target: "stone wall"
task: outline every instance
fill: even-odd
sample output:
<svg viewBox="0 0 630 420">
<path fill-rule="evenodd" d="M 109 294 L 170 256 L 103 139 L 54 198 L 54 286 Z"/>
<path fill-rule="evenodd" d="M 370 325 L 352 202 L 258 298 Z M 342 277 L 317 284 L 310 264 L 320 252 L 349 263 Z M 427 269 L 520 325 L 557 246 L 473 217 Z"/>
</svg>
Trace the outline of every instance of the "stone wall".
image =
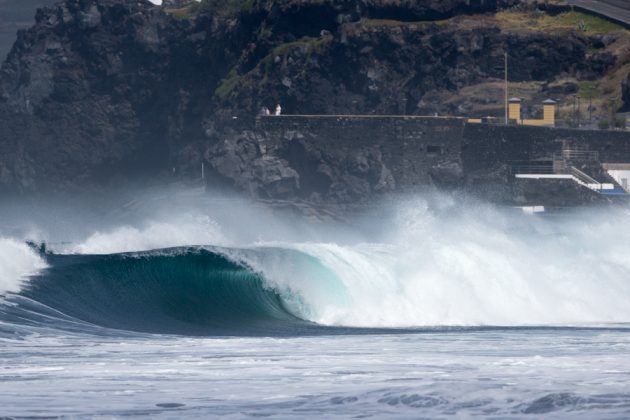
<svg viewBox="0 0 630 420">
<path fill-rule="evenodd" d="M 554 153 L 567 149 L 598 151 L 602 163 L 630 163 L 630 131 L 603 131 L 564 129 L 543 127 L 467 124 L 464 133 L 462 147 L 462 159 L 464 171 L 468 173 L 487 170 L 508 163 L 536 160 L 551 159 Z"/>
<path fill-rule="evenodd" d="M 273 190 L 282 198 L 297 197 L 338 203 L 369 200 L 384 193 L 407 192 L 432 186 L 448 189 L 462 189 L 496 202 L 513 204 L 522 201 L 523 192 L 509 170 L 514 163 L 541 160 L 550 161 L 554 154 L 568 148 L 598 151 L 602 162 L 630 162 L 630 132 L 592 131 L 520 126 L 506 126 L 482 124 L 469 124 L 460 118 L 421 117 L 413 116 L 332 116 L 284 115 L 258 118 L 252 138 L 260 149 L 259 156 L 248 166 L 259 169 L 247 175 L 247 179 L 257 179 L 261 196 Z M 553 192 L 554 199 L 562 201 L 562 197 Z"/>
<path fill-rule="evenodd" d="M 339 165 L 343 179 L 347 176 L 367 176 L 376 160 L 391 175 L 393 187 L 387 189 L 401 191 L 429 185 L 444 186 L 453 186 L 460 183 L 462 174 L 461 155 L 461 142 L 465 124 L 463 119 L 402 116 L 274 116 L 258 118 L 256 127 L 270 149 L 277 148 L 278 142 L 293 140 L 300 144 L 299 149 L 285 146 L 284 156 L 295 170 L 304 178 L 304 168 L 310 166 L 305 162 L 299 162 L 300 155 L 304 158 L 305 153 L 331 164 Z"/>
</svg>

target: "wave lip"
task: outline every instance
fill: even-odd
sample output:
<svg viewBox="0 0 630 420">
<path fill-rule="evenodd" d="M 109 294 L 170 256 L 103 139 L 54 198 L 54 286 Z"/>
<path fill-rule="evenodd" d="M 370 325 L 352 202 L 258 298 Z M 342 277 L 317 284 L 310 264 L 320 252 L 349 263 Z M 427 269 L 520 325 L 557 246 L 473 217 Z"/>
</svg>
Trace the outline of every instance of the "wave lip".
<svg viewBox="0 0 630 420">
<path fill-rule="evenodd" d="M 45 261 L 32 249 L 25 243 L 9 238 L 4 238 L 0 237 L 0 296 L 6 293 L 17 292 L 22 288 L 26 279 L 36 274 L 42 270 L 47 266 Z"/>
</svg>

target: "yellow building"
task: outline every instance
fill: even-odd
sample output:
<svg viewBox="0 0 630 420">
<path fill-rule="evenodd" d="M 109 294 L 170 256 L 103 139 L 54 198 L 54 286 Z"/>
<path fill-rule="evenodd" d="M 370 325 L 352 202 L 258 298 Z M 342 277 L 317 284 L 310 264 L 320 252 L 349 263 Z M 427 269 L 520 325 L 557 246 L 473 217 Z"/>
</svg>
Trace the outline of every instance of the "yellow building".
<svg viewBox="0 0 630 420">
<path fill-rule="evenodd" d="M 548 99 L 543 102 L 543 119 L 522 119 L 521 99 L 516 97 L 509 100 L 508 109 L 508 119 L 520 125 L 541 126 L 555 126 L 555 117 L 557 105 L 555 101 Z"/>
<path fill-rule="evenodd" d="M 514 98 L 509 99 L 508 106 L 508 120 L 513 121 L 517 124 L 522 124 L 521 113 L 521 99 L 516 97 L 512 97 Z"/>
<path fill-rule="evenodd" d="M 543 101 L 543 115 L 544 125 L 555 126 L 555 117 L 557 105 L 556 101 L 550 99 L 546 99 L 548 100 Z"/>
</svg>

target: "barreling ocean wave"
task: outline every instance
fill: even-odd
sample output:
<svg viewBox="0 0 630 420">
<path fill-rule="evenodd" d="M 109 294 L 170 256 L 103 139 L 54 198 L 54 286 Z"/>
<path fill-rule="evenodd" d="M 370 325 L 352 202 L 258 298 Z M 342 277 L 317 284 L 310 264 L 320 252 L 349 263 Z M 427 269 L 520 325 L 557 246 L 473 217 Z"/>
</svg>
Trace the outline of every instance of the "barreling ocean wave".
<svg viewBox="0 0 630 420">
<path fill-rule="evenodd" d="M 443 326 L 515 325 L 568 325 L 623 322 L 629 318 L 627 284 L 620 284 L 608 290 L 599 288 L 587 279 L 575 279 L 573 289 L 563 290 L 564 284 L 526 282 L 519 278 L 486 280 L 456 276 L 439 278 L 434 272 L 444 261 L 436 260 L 431 268 L 400 261 L 405 252 L 390 246 L 365 244 L 353 247 L 330 244 L 299 244 L 291 247 L 276 245 L 244 248 L 184 247 L 133 253 L 101 255 L 47 255 L 49 266 L 30 276 L 30 280 L 22 286 L 19 296 L 32 302 L 29 310 L 33 314 L 33 302 L 78 321 L 102 327 L 141 332 L 200 335 L 281 335 L 325 332 L 321 327 L 408 328 Z"/>
<path fill-rule="evenodd" d="M 259 275 L 243 265 L 229 260 L 211 248 L 185 247 L 144 252 L 101 255 L 47 255 L 48 268 L 32 276 L 28 284 L 23 286 L 18 298 L 13 300 L 19 304 L 23 298 L 28 299 L 30 313 L 25 318 L 32 317 L 38 306 L 88 324 L 119 330 L 155 333 L 233 335 L 267 333 L 284 334 L 288 328 L 294 329 L 304 322 L 290 312 L 279 294 L 267 286 Z"/>
<path fill-rule="evenodd" d="M 438 206 L 419 200 L 401 205 L 393 215 L 378 221 L 383 225 L 373 241 L 320 241 L 270 240 L 238 245 L 224 225 L 209 219 L 186 219 L 186 223 L 148 222 L 141 228 L 125 226 L 88 235 L 85 240 L 48 248 L 54 251 L 43 256 L 16 240 L 3 240 L 2 247 L 0 294 L 15 294 L 11 300 L 18 307 L 27 298 L 31 314 L 39 306 L 88 324 L 121 330 L 179 334 L 300 334 L 308 332 L 331 332 L 330 328 L 416 328 L 440 326 L 529 326 L 609 324 L 630 322 L 630 228 L 626 222 L 630 216 L 627 208 L 601 209 L 596 212 L 569 213 L 555 219 L 543 219 L 486 206 L 464 207 L 455 202 L 441 201 Z M 194 243 L 211 245 L 186 246 Z"/>
</svg>

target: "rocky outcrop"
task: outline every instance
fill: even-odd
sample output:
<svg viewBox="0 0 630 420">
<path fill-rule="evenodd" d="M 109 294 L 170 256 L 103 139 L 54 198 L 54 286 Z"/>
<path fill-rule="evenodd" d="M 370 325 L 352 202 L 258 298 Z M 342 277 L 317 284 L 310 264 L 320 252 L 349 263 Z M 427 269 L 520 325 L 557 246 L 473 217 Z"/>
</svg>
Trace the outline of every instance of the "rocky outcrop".
<svg viewBox="0 0 630 420">
<path fill-rule="evenodd" d="M 432 99 L 435 92 L 454 91 L 501 75 L 502 51 L 509 47 L 512 62 L 526 63 L 513 69 L 510 76 L 514 82 L 552 79 L 557 74 L 581 74 L 590 79 L 607 68 L 598 57 L 586 58 L 587 40 L 576 36 L 545 36 L 541 34 L 511 35 L 502 33 L 496 28 L 461 29 L 456 24 L 439 26 L 429 24 L 403 25 L 393 28 L 379 21 L 348 24 L 341 27 L 337 36 L 329 35 L 287 43 L 275 48 L 249 72 L 226 80 L 225 84 L 234 83 L 234 89 L 220 92 L 226 99 L 223 104 L 235 110 L 255 111 L 261 103 L 271 103 L 279 99 L 291 113 L 432 114 L 436 112 L 443 114 L 464 113 Z"/>
<path fill-rule="evenodd" d="M 622 98 L 623 104 L 622 111 L 629 112 L 630 112 L 630 74 L 629 74 L 626 80 L 623 82 L 622 87 Z"/>
<path fill-rule="evenodd" d="M 0 162 L 3 184 L 18 188 L 63 189 L 85 185 L 102 185 L 138 176 L 151 176 L 170 169 L 180 147 L 177 141 L 187 135 L 203 137 L 202 114 L 208 105 L 209 95 L 191 94 L 221 77 L 222 67 L 210 64 L 215 60 L 223 60 L 224 55 L 205 46 L 206 32 L 195 35 L 188 22 L 178 21 L 146 1 L 70 0 L 53 7 L 40 10 L 36 17 L 36 25 L 28 31 L 22 31 L 0 74 L 0 144 L 16 142 L 18 147 L 8 147 L 16 158 L 4 156 Z M 195 65 L 202 68 L 197 74 Z"/>
<path fill-rule="evenodd" d="M 23 29 L 32 26 L 33 18 L 37 9 L 38 8 L 53 4 L 55 0 L 0 0 L 0 62 L 5 59 L 16 39 L 16 33 L 19 29 Z"/>
<path fill-rule="evenodd" d="M 206 158 L 215 172 L 211 182 L 211 187 L 219 187 L 226 186 L 248 192 L 250 196 L 261 199 L 281 200 L 286 199 L 298 199 L 318 204 L 331 202 L 338 203 L 360 202 L 376 195 L 396 191 L 396 182 L 384 158 L 382 151 L 382 144 L 375 143 L 371 145 L 348 148 L 334 148 L 321 141 L 321 133 L 290 131 L 279 135 L 255 131 L 246 131 L 238 134 L 228 135 L 224 139 L 206 152 Z"/>
<path fill-rule="evenodd" d="M 544 81 L 567 76 L 585 80 L 596 78 L 615 62 L 606 52 L 593 54 L 588 51 L 596 40 L 578 33 L 563 36 L 532 32 L 505 32 L 487 16 L 462 21 L 464 14 L 490 13 L 514 3 L 510 0 L 439 0 L 401 1 L 367 0 L 306 2 L 294 0 L 244 2 L 240 7 L 212 10 L 207 2 L 171 13 L 144 0 L 68 0 L 38 11 L 34 27 L 22 32 L 0 72 L 0 190 L 39 191 L 52 189 L 99 188 L 135 180 L 189 179 L 197 176 L 203 162 L 211 183 L 230 186 L 257 197 L 344 201 L 395 191 L 403 178 L 387 159 L 384 149 L 363 147 L 350 154 L 285 134 L 270 148 L 254 130 L 254 117 L 262 106 L 272 107 L 279 101 L 287 113 L 345 114 L 438 114 L 467 115 L 477 98 L 460 95 L 457 101 L 441 101 L 445 94 L 457 96 L 465 87 L 502 77 L 502 50 L 508 50 L 512 61 L 522 63 L 512 71 L 513 81 Z M 455 161 L 439 162 L 432 172 L 417 172 L 419 184 L 454 183 L 461 169 Z"/>
<path fill-rule="evenodd" d="M 465 123 L 460 119 L 439 120 L 423 117 L 402 118 L 383 116 L 374 117 L 360 116 L 282 116 L 278 117 L 260 117 L 253 131 L 228 134 L 206 153 L 206 159 L 217 172 L 213 178 L 222 181 L 212 186 L 235 186 L 258 198 L 279 200 L 296 199 L 318 204 L 333 203 L 362 203 L 376 197 L 397 192 L 408 192 L 429 187 L 453 188 L 462 184 L 463 174 L 460 150 Z"/>
</svg>

